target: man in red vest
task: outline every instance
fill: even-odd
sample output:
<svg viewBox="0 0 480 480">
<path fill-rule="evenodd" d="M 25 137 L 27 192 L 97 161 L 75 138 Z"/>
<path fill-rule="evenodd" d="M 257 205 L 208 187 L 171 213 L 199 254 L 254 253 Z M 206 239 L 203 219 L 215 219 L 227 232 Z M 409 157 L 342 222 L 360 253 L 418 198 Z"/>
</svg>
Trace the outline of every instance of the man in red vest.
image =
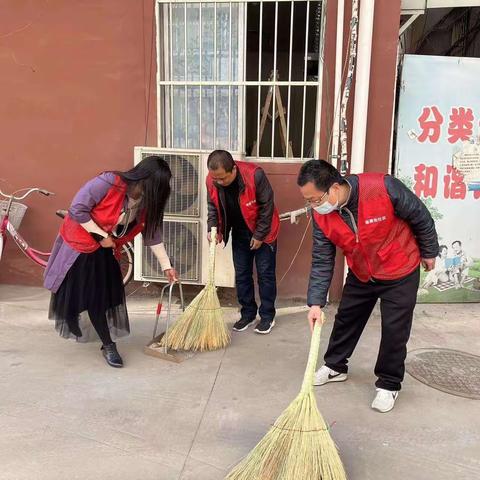
<svg viewBox="0 0 480 480">
<path fill-rule="evenodd" d="M 343 249 L 349 270 L 325 358 L 325 364 L 316 372 L 315 385 L 345 381 L 347 377 L 347 363 L 379 298 L 382 320 L 382 334 L 379 353 L 375 369 L 377 393 L 371 408 L 381 412 L 388 412 L 393 408 L 404 377 L 405 361 L 419 282 L 419 265 L 423 265 L 426 271 L 433 270 L 439 249 L 438 240 L 433 219 L 425 206 L 401 181 L 388 175 L 373 173 L 366 173 L 342 177 L 335 167 L 322 160 L 311 160 L 303 165 L 297 178 L 302 195 L 313 210 L 313 256 L 308 296 L 309 313 L 308 317 L 311 327 L 321 318 L 321 309 L 325 306 L 334 268 L 336 247 Z"/>
<path fill-rule="evenodd" d="M 279 216 L 274 204 L 274 193 L 262 168 L 250 162 L 235 162 L 229 152 L 222 150 L 216 150 L 209 155 L 208 162 L 209 173 L 206 180 L 208 196 L 208 232 L 213 227 L 218 227 L 218 242 L 227 242 L 231 230 L 232 233 L 232 246 L 236 285 L 238 300 L 241 306 L 241 319 L 235 323 L 233 329 L 238 332 L 245 331 L 256 319 L 258 311 L 261 319 L 254 331 L 260 334 L 269 334 L 275 324 L 276 276 L 276 244 L 279 228 Z M 255 259 L 261 304 L 259 309 L 256 304 L 253 276 L 253 263 Z"/>
</svg>

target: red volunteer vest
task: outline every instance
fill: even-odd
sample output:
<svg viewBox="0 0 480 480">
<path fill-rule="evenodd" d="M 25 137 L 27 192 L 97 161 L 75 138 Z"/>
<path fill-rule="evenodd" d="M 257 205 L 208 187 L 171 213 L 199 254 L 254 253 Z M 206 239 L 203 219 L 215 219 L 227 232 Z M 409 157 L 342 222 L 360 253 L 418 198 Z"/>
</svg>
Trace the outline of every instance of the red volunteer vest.
<svg viewBox="0 0 480 480">
<path fill-rule="evenodd" d="M 385 174 L 371 173 L 358 174 L 359 184 L 358 221 L 358 235 L 355 234 L 336 211 L 326 215 L 321 215 L 314 211 L 313 216 L 318 226 L 335 245 L 342 249 L 349 267 L 359 280 L 366 282 L 372 278 L 383 280 L 395 280 L 406 276 L 411 273 L 419 266 L 420 260 L 419 248 L 409 225 L 401 219 L 395 216 L 393 207 L 384 183 Z"/>
<path fill-rule="evenodd" d="M 255 231 L 257 222 L 259 208 L 256 199 L 255 173 L 259 166 L 248 162 L 236 161 L 237 171 L 241 176 L 245 186 L 244 191 L 239 194 L 240 207 L 243 217 L 249 229 L 252 233 Z M 220 205 L 218 190 L 214 183 L 213 179 L 209 173 L 206 180 L 207 189 L 211 199 L 216 206 L 219 225 L 218 226 L 219 231 L 223 232 L 224 228 L 222 215 Z M 279 215 L 275 207 L 270 232 L 264 240 L 265 243 L 269 244 L 274 242 L 278 236 L 280 224 Z"/>
<path fill-rule="evenodd" d="M 120 177 L 116 176 L 115 183 L 109 190 L 106 195 L 91 211 L 91 218 L 101 229 L 110 234 L 116 225 L 122 210 L 127 190 L 127 186 Z M 77 251 L 83 253 L 92 253 L 102 246 L 77 222 L 67 214 L 60 229 L 60 234 L 65 242 L 72 248 Z M 115 257 L 119 257 L 121 247 L 126 243 L 132 241 L 135 236 L 143 230 L 144 226 L 144 212 L 140 222 L 136 225 L 124 236 L 114 240 L 116 245 L 115 252 Z"/>
</svg>

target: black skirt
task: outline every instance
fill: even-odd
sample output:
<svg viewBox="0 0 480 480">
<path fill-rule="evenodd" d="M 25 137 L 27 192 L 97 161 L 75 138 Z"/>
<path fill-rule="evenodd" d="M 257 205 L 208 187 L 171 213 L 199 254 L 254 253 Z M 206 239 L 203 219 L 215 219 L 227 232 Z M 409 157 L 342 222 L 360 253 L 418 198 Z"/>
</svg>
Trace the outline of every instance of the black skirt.
<svg viewBox="0 0 480 480">
<path fill-rule="evenodd" d="M 63 338 L 75 338 L 82 343 L 99 339 L 90 319 L 97 321 L 106 321 L 113 339 L 128 335 L 130 331 L 123 281 L 120 266 L 113 254 L 113 250 L 108 248 L 101 248 L 90 254 L 80 254 L 68 272 L 57 292 L 52 294 L 50 303 L 49 318 L 55 321 L 55 328 Z"/>
</svg>

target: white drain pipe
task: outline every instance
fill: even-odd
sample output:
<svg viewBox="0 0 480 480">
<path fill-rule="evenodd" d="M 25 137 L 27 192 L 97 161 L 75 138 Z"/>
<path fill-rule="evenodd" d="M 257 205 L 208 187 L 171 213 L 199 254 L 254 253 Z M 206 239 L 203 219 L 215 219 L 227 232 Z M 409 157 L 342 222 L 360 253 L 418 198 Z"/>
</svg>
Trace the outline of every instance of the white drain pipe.
<svg viewBox="0 0 480 480">
<path fill-rule="evenodd" d="M 350 173 L 355 174 L 364 172 L 365 157 L 365 151 L 367 127 L 371 60 L 374 18 L 375 0 L 361 0 L 360 5 L 359 32 L 357 55 L 357 64 L 355 88 L 354 111 Z"/>
</svg>

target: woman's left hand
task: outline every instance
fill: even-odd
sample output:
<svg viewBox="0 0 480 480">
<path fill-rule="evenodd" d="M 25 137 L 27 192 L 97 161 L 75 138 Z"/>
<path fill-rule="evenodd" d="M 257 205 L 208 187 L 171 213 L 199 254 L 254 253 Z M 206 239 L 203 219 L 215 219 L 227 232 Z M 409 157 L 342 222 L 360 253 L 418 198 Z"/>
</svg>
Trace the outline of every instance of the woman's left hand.
<svg viewBox="0 0 480 480">
<path fill-rule="evenodd" d="M 105 248 L 115 248 L 115 242 L 111 236 L 110 235 L 106 237 L 99 242 L 102 247 Z"/>
<path fill-rule="evenodd" d="M 173 283 L 177 281 L 178 281 L 178 274 L 175 269 L 172 268 L 165 271 L 165 275 L 166 275 L 169 282 L 169 283 Z"/>
</svg>

